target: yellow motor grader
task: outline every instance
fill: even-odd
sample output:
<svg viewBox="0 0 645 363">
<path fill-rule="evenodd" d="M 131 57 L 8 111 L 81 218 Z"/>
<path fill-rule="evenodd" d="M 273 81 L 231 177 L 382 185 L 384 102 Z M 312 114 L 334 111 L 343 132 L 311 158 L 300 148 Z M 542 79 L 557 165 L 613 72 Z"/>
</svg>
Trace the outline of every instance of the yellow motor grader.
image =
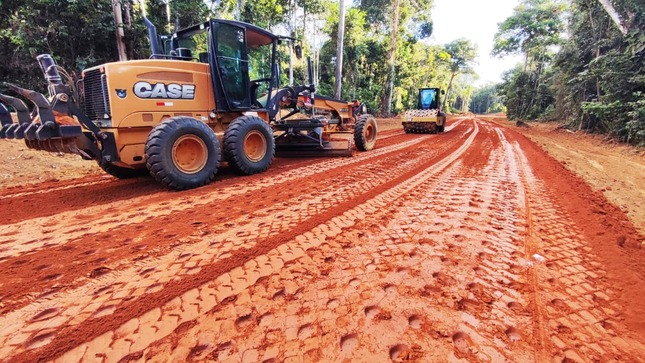
<svg viewBox="0 0 645 363">
<path fill-rule="evenodd" d="M 408 110 L 401 116 L 403 128 L 406 133 L 431 133 L 435 134 L 439 132 L 443 132 L 445 128 L 446 117 L 440 108 L 440 94 L 444 93 L 438 88 L 421 88 L 419 91 L 417 109 Z"/>
<path fill-rule="evenodd" d="M 36 57 L 48 82 L 48 96 L 5 82 L 5 86 L 22 98 L 0 93 L 0 139 L 24 139 L 29 148 L 54 152 L 75 153 L 88 160 L 96 160 L 104 171 L 119 178 L 128 178 L 148 171 L 157 181 L 170 188 L 179 190 L 199 187 L 213 180 L 222 160 L 242 175 L 263 172 L 271 165 L 276 150 L 306 150 L 321 153 L 351 155 L 354 143 L 358 150 L 367 151 L 374 147 L 378 128 L 373 116 L 360 113 L 366 109 L 357 102 L 348 102 L 316 95 L 309 64 L 310 85 L 280 87 L 277 60 L 277 45 L 288 39 L 247 23 L 216 19 L 181 30 L 164 39 L 160 47 L 154 25 L 144 18 L 149 29 L 152 52 L 151 59 L 108 63 L 87 69 L 82 74 L 82 79 L 76 82 L 47 55 Z M 29 100 L 33 105 L 31 111 L 23 99 Z"/>
</svg>

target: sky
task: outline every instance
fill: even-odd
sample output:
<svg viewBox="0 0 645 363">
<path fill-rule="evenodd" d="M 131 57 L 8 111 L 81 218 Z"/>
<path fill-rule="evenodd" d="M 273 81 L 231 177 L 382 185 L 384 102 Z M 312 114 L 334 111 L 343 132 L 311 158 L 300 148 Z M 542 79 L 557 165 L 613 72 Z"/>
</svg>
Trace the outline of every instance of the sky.
<svg viewBox="0 0 645 363">
<path fill-rule="evenodd" d="M 434 0 L 434 5 L 432 10 L 433 34 L 430 39 L 431 44 L 445 44 L 462 37 L 469 39 L 478 46 L 478 54 L 477 63 L 474 68 L 480 78 L 474 82 L 476 86 L 500 82 L 502 73 L 507 70 L 522 62 L 521 56 L 507 56 L 501 59 L 490 55 L 493 45 L 493 38 L 498 29 L 498 23 L 502 22 L 513 13 L 513 9 L 519 4 L 520 0 L 497 0 L 493 1 L 475 0 Z"/>
</svg>

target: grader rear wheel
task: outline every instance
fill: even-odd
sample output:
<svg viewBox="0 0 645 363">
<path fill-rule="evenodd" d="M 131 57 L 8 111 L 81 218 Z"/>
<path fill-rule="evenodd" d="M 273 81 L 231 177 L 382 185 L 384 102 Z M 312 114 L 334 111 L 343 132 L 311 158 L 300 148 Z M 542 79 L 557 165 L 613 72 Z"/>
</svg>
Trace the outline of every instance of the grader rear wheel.
<svg viewBox="0 0 645 363">
<path fill-rule="evenodd" d="M 188 117 L 172 117 L 154 127 L 149 136 L 145 147 L 146 165 L 152 176 L 158 181 L 167 187 L 178 190 L 182 190 L 200 187 L 212 181 L 219 167 L 220 155 L 220 148 L 219 143 L 212 129 L 202 122 Z"/>
</svg>

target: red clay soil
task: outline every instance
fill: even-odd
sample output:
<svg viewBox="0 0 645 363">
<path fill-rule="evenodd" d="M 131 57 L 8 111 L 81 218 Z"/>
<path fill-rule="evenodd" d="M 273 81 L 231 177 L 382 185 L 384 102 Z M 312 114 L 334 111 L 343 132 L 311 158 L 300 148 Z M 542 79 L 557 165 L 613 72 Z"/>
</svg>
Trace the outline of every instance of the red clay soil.
<svg viewBox="0 0 645 363">
<path fill-rule="evenodd" d="M 645 288 L 645 257 L 641 236 L 624 213 L 520 133 L 483 120 L 467 117 L 451 120 L 445 133 L 437 135 L 403 134 L 397 120 L 383 121 L 376 149 L 346 158 L 277 158 L 267 172 L 252 176 L 237 176 L 224 167 L 213 184 L 186 192 L 168 192 L 148 178 L 121 181 L 98 174 L 42 182 L 0 190 L 0 360 L 11 362 L 42 361 L 203 361 L 244 362 L 295 361 L 548 361 L 643 361 L 645 357 L 645 303 L 636 295 Z M 17 175 L 11 179 L 19 184 L 26 182 Z"/>
<path fill-rule="evenodd" d="M 580 226 L 585 240 L 607 268 L 610 286 L 618 291 L 624 305 L 627 319 L 625 323 L 645 338 L 645 301 L 642 297 L 642 292 L 634 288 L 645 281 L 645 249 L 642 248 L 643 236 L 638 233 L 631 222 L 625 218 L 625 213 L 609 202 L 599 191 L 595 191 L 579 176 L 573 173 L 549 156 L 545 156 L 543 151 L 532 142 L 515 133 L 514 138 L 519 142 L 537 176 L 541 179 L 548 181 L 549 187 L 559 200 L 562 207 L 566 208 L 567 212 L 575 218 L 576 224 Z"/>
</svg>

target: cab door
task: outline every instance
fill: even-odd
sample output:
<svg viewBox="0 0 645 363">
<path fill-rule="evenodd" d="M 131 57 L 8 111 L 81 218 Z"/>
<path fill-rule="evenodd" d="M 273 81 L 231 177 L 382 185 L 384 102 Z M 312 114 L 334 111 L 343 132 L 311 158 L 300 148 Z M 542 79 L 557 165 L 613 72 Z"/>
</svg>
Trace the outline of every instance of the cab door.
<svg viewBox="0 0 645 363">
<path fill-rule="evenodd" d="M 226 101 L 229 110 L 238 110 L 249 109 L 251 106 L 251 102 L 249 86 L 249 68 L 246 42 L 245 29 L 228 23 L 214 23 L 214 47 L 216 72 L 220 82 L 215 82 L 224 95 L 224 99 L 219 101 Z M 220 104 L 217 109 L 221 109 Z"/>
</svg>

